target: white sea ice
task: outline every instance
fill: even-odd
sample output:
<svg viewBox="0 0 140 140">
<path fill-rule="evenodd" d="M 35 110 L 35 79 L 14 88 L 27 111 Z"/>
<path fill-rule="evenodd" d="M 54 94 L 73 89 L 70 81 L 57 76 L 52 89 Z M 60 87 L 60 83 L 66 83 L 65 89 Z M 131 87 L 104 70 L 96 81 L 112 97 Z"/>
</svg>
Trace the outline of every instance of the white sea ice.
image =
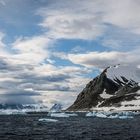
<svg viewBox="0 0 140 140">
<path fill-rule="evenodd" d="M 116 118 L 123 119 L 130 119 L 134 118 L 135 115 L 139 115 L 140 113 L 138 112 L 127 111 L 129 112 L 125 111 L 121 112 L 98 112 L 100 111 L 96 112 L 92 111 L 94 112 L 88 112 L 86 115 L 86 117 L 96 117 L 103 118 L 116 119 Z"/>
<path fill-rule="evenodd" d="M 108 118 L 113 119 L 119 118 L 119 115 L 117 113 L 116 115 L 112 115 L 108 116 Z"/>
<path fill-rule="evenodd" d="M 66 117 L 79 116 L 77 114 L 73 113 L 69 114 L 71 113 L 67 114 L 69 113 L 60 113 L 50 112 L 49 111 L 48 116 L 53 117 Z"/>
<path fill-rule="evenodd" d="M 52 112 L 48 113 L 48 116 L 53 117 L 70 117 L 64 113 L 50 113 Z"/>
<path fill-rule="evenodd" d="M 107 115 L 106 115 L 102 113 L 98 113 L 97 112 L 96 117 L 103 118 L 107 118 Z"/>
<path fill-rule="evenodd" d="M 3 109 L 1 110 L 0 111 L 0 115 L 16 115 L 18 114 L 23 115 L 27 113 L 21 110 L 11 109 Z"/>
<path fill-rule="evenodd" d="M 57 122 L 59 120 L 54 119 L 42 118 L 37 121 L 42 122 Z"/>
<path fill-rule="evenodd" d="M 131 119 L 135 117 L 131 116 L 120 116 L 117 118 L 122 119 Z"/>
<path fill-rule="evenodd" d="M 96 113 L 94 112 L 88 112 L 86 115 L 86 117 L 96 117 Z"/>
<path fill-rule="evenodd" d="M 95 117 L 106 118 L 107 116 L 101 112 L 88 112 L 86 115 L 86 117 Z"/>
<path fill-rule="evenodd" d="M 70 117 L 75 117 L 79 115 L 75 113 L 69 113 L 71 114 L 65 113 Z"/>
</svg>

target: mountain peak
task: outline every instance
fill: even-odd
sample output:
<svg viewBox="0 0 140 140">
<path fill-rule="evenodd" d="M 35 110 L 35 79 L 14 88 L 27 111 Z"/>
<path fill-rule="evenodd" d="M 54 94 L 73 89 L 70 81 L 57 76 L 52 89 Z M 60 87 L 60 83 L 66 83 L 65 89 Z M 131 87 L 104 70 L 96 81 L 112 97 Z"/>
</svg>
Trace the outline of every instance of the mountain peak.
<svg viewBox="0 0 140 140">
<path fill-rule="evenodd" d="M 104 69 L 102 73 L 89 82 L 83 90 L 78 96 L 76 100 L 73 105 L 68 108 L 68 110 L 88 110 L 91 108 L 96 107 L 100 107 L 121 106 L 121 103 L 125 101 L 137 100 L 139 98 L 139 94 L 136 93 L 139 92 L 140 88 L 139 84 L 135 80 L 131 80 L 134 78 L 135 79 L 134 75 L 133 77 L 132 68 L 130 73 L 124 71 L 128 68 L 125 66 L 121 66 L 119 63 L 118 65 L 110 66 Z"/>
</svg>

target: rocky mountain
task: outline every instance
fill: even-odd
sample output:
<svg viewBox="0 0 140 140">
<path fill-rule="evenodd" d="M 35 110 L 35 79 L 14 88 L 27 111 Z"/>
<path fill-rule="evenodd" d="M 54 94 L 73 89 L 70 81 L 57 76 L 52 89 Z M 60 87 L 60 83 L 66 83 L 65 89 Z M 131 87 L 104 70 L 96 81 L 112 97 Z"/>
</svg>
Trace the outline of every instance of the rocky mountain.
<svg viewBox="0 0 140 140">
<path fill-rule="evenodd" d="M 0 109 L 23 109 L 25 107 L 21 104 L 0 104 Z"/>
<path fill-rule="evenodd" d="M 20 110 L 24 109 L 31 110 L 40 110 L 47 109 L 47 106 L 40 104 L 8 104 L 4 103 L 6 104 L 0 104 L 0 110 L 5 110 L 9 109 L 14 110 Z"/>
<path fill-rule="evenodd" d="M 60 112 L 62 109 L 62 105 L 57 103 L 56 103 L 50 108 L 50 112 Z"/>
<path fill-rule="evenodd" d="M 85 110 L 89 110 L 92 108 L 111 107 L 132 107 L 139 106 L 140 108 L 140 87 L 139 83 L 131 79 L 131 75 L 129 73 L 128 75 L 130 76 L 126 77 L 124 75 L 126 74 L 121 75 L 121 73 L 117 72 L 117 68 L 118 69 L 120 70 L 121 66 L 119 65 L 115 65 L 117 66 L 108 67 L 105 69 L 103 71 L 100 75 L 96 77 L 88 83 L 81 93 L 78 96 L 76 100 L 67 110 L 72 111 Z"/>
</svg>

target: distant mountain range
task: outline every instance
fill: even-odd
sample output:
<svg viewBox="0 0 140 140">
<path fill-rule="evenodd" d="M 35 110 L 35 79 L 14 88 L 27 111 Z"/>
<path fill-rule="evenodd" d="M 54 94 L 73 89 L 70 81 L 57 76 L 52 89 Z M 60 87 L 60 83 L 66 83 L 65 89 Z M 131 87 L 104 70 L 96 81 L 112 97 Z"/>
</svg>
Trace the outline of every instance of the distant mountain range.
<svg viewBox="0 0 140 140">
<path fill-rule="evenodd" d="M 108 67 L 105 69 L 103 71 L 100 75 L 96 77 L 87 84 L 86 86 L 78 96 L 76 100 L 67 110 L 72 111 L 84 110 L 97 109 L 105 107 L 123 108 L 125 111 L 126 107 L 127 109 L 131 109 L 133 106 L 133 109 L 138 108 L 140 108 L 140 84 L 134 80 L 132 75 L 132 80 L 130 73 L 128 77 L 126 77 L 118 72 L 117 69 L 121 70 L 121 66 L 119 65 L 115 65 L 117 66 Z"/>
<path fill-rule="evenodd" d="M 28 104 L 24 105 L 20 104 L 0 104 L 0 109 L 4 109 L 5 110 L 10 109 L 14 110 L 12 109 L 19 110 L 23 109 L 32 110 L 40 110 L 47 109 L 47 106 L 40 104 Z"/>
<path fill-rule="evenodd" d="M 49 111 L 52 112 L 60 112 L 62 109 L 62 105 L 59 103 L 55 103 L 50 109 Z"/>
<path fill-rule="evenodd" d="M 6 104 L 0 104 L 0 110 L 19 110 L 32 111 L 30 112 L 35 111 L 45 111 L 56 112 L 60 112 L 62 109 L 62 105 L 59 103 L 57 103 L 53 104 L 51 108 L 49 108 L 45 105 L 41 104 L 8 104 L 4 103 Z"/>
</svg>

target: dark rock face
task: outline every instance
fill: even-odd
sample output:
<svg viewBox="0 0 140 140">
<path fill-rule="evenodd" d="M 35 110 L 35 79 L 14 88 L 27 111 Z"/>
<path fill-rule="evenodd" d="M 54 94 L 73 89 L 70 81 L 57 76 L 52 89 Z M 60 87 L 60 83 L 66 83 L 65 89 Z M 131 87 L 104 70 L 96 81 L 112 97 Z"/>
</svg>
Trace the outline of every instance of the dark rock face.
<svg viewBox="0 0 140 140">
<path fill-rule="evenodd" d="M 106 74 L 109 67 L 108 67 L 98 76 L 88 83 L 81 93 L 78 96 L 76 100 L 68 109 L 69 111 L 84 110 L 88 110 L 93 107 L 113 106 L 120 106 L 120 103 L 123 101 L 128 101 L 136 99 L 137 95 L 138 96 L 136 92 L 139 90 L 140 90 L 140 87 L 137 82 L 133 81 L 134 80 L 129 80 L 126 78 L 122 76 L 121 75 L 121 79 L 120 79 L 116 77 L 113 79 L 109 79 Z M 100 95 L 104 93 L 111 96 L 112 97 L 106 98 L 104 98 Z"/>
</svg>

